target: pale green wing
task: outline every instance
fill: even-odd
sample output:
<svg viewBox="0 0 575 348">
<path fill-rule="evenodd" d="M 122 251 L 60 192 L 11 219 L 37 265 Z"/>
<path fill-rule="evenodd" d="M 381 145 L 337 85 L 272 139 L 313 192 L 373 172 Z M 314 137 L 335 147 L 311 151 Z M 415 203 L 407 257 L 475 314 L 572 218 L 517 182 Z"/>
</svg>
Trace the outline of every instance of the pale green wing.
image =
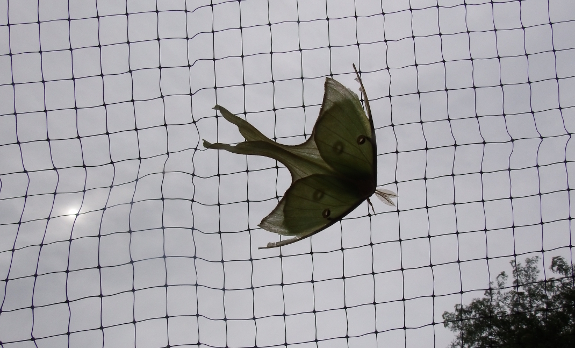
<svg viewBox="0 0 575 348">
<path fill-rule="evenodd" d="M 222 149 L 237 154 L 266 156 L 277 160 L 285 165 L 292 175 L 292 181 L 314 174 L 323 173 L 333 173 L 333 169 L 323 160 L 312 138 L 302 144 L 294 146 L 284 145 L 273 141 L 265 136 L 248 122 L 234 115 L 224 108 L 218 105 L 213 108 L 219 110 L 226 120 L 236 125 L 246 141 L 238 144 L 235 146 L 219 143 L 210 143 L 204 140 L 204 147 L 214 149 Z"/>
<path fill-rule="evenodd" d="M 283 245 L 311 236 L 338 221 L 359 205 L 366 198 L 353 182 L 331 175 L 316 174 L 293 182 L 278 205 L 268 216 L 264 218 L 259 226 L 263 229 L 283 235 L 297 237 L 286 241 L 275 243 L 269 243 L 267 248 Z"/>
<path fill-rule="evenodd" d="M 372 124 L 371 119 L 366 116 L 358 96 L 340 83 L 328 77 L 325 83 L 325 94 L 319 117 L 314 128 L 313 136 L 322 157 L 330 166 L 347 178 L 371 180 L 375 190 L 376 170 L 376 151 L 375 134 Z"/>
</svg>

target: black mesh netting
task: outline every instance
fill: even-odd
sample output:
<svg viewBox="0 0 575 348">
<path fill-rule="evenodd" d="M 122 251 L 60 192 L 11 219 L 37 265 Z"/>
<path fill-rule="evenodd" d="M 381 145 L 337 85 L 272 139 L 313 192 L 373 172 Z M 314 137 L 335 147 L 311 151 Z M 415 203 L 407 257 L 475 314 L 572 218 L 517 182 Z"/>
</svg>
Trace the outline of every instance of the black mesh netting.
<svg viewBox="0 0 575 348">
<path fill-rule="evenodd" d="M 481 296 L 500 271 L 510 271 L 509 261 L 538 256 L 542 278 L 549 277 L 550 258 L 561 255 L 572 265 L 571 186 L 574 177 L 575 75 L 575 3 L 571 0 L 488 1 L 484 0 L 291 0 L 206 1 L 202 0 L 2 0 L 0 12 L 0 347 L 25 347 L 445 347 L 456 336 L 443 326 L 442 313 Z M 352 63 L 359 68 L 371 102 L 378 141 L 379 184 L 398 193 L 397 209 L 374 201 L 375 214 L 369 214 L 365 202 L 339 223 L 309 239 L 276 250 L 256 249 L 279 237 L 256 226 L 273 209 L 291 182 L 288 170 L 269 158 L 243 156 L 203 148 L 200 139 L 236 143 L 243 138 L 211 108 L 217 103 L 244 117 L 271 138 L 287 144 L 298 144 L 308 137 L 319 113 L 325 76 L 331 76 L 356 91 Z"/>
</svg>

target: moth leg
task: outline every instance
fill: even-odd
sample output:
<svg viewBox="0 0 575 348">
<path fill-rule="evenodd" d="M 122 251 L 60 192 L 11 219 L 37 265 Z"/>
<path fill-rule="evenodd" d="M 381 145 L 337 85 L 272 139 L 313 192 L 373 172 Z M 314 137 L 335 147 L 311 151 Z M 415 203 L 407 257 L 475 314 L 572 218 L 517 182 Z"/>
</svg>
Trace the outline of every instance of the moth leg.
<svg viewBox="0 0 575 348">
<path fill-rule="evenodd" d="M 258 247 L 258 249 L 265 249 L 279 247 L 293 243 L 303 239 L 303 238 L 298 236 L 290 239 L 284 240 L 277 242 L 270 242 L 264 247 Z"/>
<path fill-rule="evenodd" d="M 369 198 L 367 198 L 368 206 L 368 215 L 369 213 L 369 208 L 370 206 L 372 210 L 374 215 L 375 215 L 375 211 L 373 206 Z"/>
</svg>

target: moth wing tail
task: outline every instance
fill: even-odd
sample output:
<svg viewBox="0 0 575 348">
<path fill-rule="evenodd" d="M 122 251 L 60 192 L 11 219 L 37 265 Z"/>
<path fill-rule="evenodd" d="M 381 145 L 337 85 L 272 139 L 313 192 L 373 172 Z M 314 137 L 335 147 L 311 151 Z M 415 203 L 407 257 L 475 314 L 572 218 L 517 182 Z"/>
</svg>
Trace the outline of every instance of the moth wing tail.
<svg viewBox="0 0 575 348">
<path fill-rule="evenodd" d="M 267 249 L 279 247 L 294 243 L 304 238 L 301 237 L 299 236 L 296 237 L 284 240 L 277 242 L 269 242 L 266 246 L 262 247 L 257 248 L 259 249 Z"/>
</svg>

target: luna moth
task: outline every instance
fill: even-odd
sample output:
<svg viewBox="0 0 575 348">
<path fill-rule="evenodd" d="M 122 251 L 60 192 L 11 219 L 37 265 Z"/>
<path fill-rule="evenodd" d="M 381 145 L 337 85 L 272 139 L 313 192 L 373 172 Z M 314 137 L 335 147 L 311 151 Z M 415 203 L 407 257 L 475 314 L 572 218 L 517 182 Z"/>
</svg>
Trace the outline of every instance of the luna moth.
<svg viewBox="0 0 575 348">
<path fill-rule="evenodd" d="M 396 196 L 395 192 L 376 188 L 377 171 L 376 138 L 369 102 L 361 79 L 354 64 L 354 69 L 364 98 L 367 116 L 357 95 L 337 81 L 331 78 L 326 78 L 323 102 L 311 135 L 303 144 L 293 146 L 280 144 L 269 139 L 249 123 L 217 104 L 214 108 L 228 121 L 236 125 L 246 141 L 233 145 L 203 141 L 204 147 L 211 149 L 219 149 L 238 154 L 267 156 L 284 164 L 291 173 L 292 182 L 285 194 L 273 211 L 261 221 L 259 227 L 268 231 L 292 238 L 270 243 L 260 249 L 284 246 L 311 236 L 340 220 L 367 199 L 370 205 L 369 199 L 373 193 L 388 205 L 395 206 L 391 198 Z"/>
</svg>

